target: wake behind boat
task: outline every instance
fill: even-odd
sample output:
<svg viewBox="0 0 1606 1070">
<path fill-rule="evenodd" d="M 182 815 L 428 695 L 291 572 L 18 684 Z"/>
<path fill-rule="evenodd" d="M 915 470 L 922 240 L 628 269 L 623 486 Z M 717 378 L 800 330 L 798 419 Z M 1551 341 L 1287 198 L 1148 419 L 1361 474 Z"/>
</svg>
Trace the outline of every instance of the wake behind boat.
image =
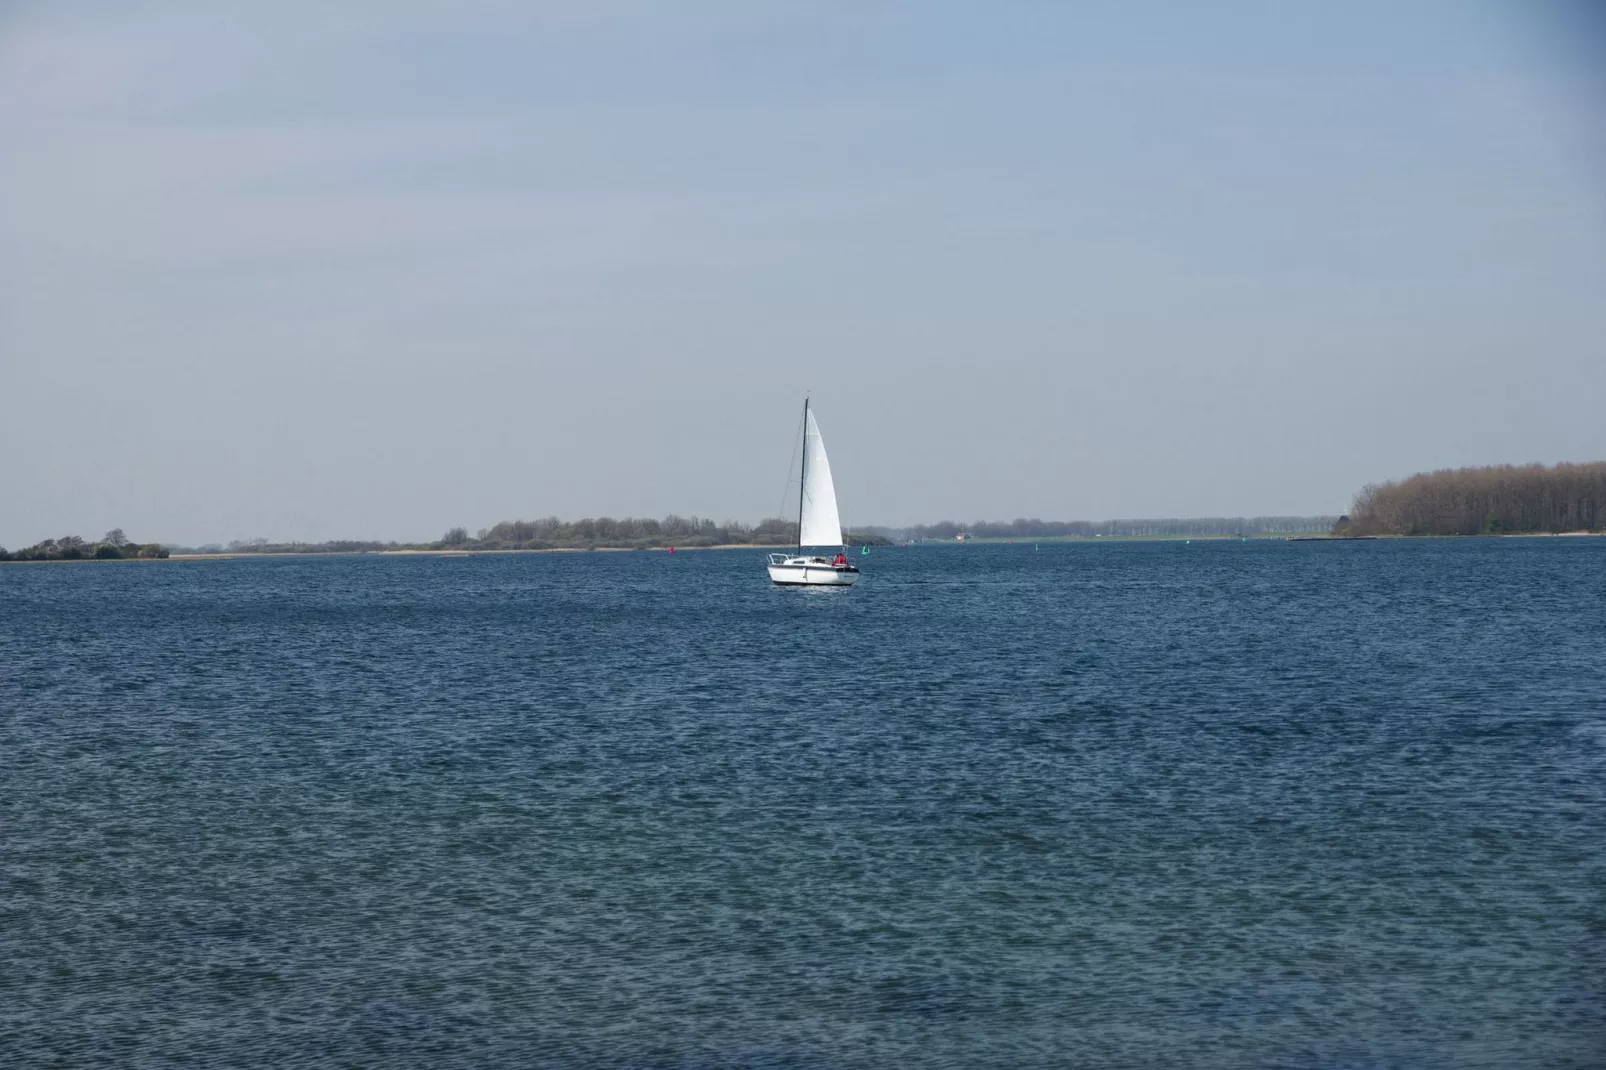
<svg viewBox="0 0 1606 1070">
<path fill-rule="evenodd" d="M 768 575 L 777 586 L 849 586 L 859 578 L 860 570 L 850 563 L 845 553 L 837 502 L 829 464 L 817 423 L 806 398 L 804 412 L 804 433 L 800 487 L 798 547 L 795 554 L 771 553 L 768 559 Z M 803 551 L 824 547 L 836 548 L 833 556 L 808 555 Z"/>
</svg>

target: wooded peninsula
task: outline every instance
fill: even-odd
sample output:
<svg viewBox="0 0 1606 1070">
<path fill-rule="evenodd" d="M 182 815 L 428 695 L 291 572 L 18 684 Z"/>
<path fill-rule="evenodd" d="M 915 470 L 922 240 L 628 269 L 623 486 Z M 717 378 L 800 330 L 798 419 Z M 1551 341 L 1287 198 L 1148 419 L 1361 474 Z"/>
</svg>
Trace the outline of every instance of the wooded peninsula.
<svg viewBox="0 0 1606 1070">
<path fill-rule="evenodd" d="M 1416 474 L 1401 481 L 1367 485 L 1357 496 L 1350 512 L 1333 526 L 1334 536 L 1498 535 L 1601 531 L 1606 528 L 1606 461 L 1580 464 L 1469 467 Z"/>
</svg>

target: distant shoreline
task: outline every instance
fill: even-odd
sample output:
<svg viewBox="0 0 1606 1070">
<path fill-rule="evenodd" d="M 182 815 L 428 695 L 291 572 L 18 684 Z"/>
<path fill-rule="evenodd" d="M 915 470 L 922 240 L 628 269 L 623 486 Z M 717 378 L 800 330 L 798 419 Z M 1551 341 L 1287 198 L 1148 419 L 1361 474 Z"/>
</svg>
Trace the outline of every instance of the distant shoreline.
<svg viewBox="0 0 1606 1070">
<path fill-rule="evenodd" d="M 750 550 L 768 552 L 795 549 L 792 544 L 727 543 L 703 546 L 607 546 L 492 549 L 430 548 L 324 551 L 221 551 L 213 553 L 177 553 L 161 558 L 91 558 L 0 561 L 0 565 L 47 565 L 92 562 L 96 563 L 223 560 L 259 558 L 396 557 L 463 557 L 532 554 L 645 553 L 680 553 L 713 550 Z M 1075 543 L 1091 545 L 1114 542 L 1277 542 L 1416 541 L 1439 540 L 1585 538 L 1606 538 L 1606 531 L 1576 530 L 1561 532 L 1511 532 L 1458 535 L 1397 535 L 1393 534 L 1354 536 L 1309 534 L 1299 535 L 1252 534 L 1244 536 L 1215 534 L 1186 536 L 1176 535 L 1047 536 L 1039 538 L 974 538 L 963 541 L 932 539 L 876 547 L 880 550 L 918 546 L 1017 545 L 1047 543 L 1056 544 Z"/>
<path fill-rule="evenodd" d="M 1606 531 L 1588 530 L 1574 530 L 1561 532 L 1494 532 L 1470 534 L 1428 534 L 1406 535 L 1402 534 L 1348 535 L 1312 535 L 1287 537 L 1287 541 L 1310 541 L 1319 542 L 1388 540 L 1393 541 L 1417 541 L 1447 539 L 1457 540 L 1474 539 L 1574 538 L 1579 537 L 1606 537 Z"/>
<path fill-rule="evenodd" d="M 97 559 L 93 558 L 4 561 L 0 564 L 69 564 L 87 561 L 190 561 L 265 558 L 320 558 L 358 556 L 379 557 L 383 556 L 396 557 L 425 556 L 452 557 L 540 554 L 626 553 L 635 552 L 662 553 L 680 553 L 711 550 L 731 550 L 746 549 L 766 552 L 793 549 L 790 544 L 760 544 L 732 543 L 703 546 L 645 547 L 617 546 L 487 549 L 436 549 L 418 548 L 374 550 L 316 551 L 222 551 L 214 553 L 175 553 L 163 558 Z"/>
<path fill-rule="evenodd" d="M 919 546 L 1016 545 L 1044 543 L 1072 543 L 1212 541 L 1226 542 L 1249 541 L 1263 542 L 1420 541 L 1431 539 L 1488 539 L 1606 537 L 1606 531 L 1581 530 L 1564 532 L 1518 532 L 1487 534 L 1435 536 L 1380 535 L 1358 536 L 1257 534 L 1244 536 L 1228 535 L 1157 535 L 1057 536 L 1038 538 L 978 538 L 961 541 L 933 539 L 876 547 L 880 550 Z M 792 544 L 729 543 L 703 546 L 648 547 L 614 546 L 495 549 L 412 549 L 340 551 L 294 551 L 272 552 L 228 551 L 202 554 L 172 554 L 167 560 L 215 560 L 241 558 L 326 557 L 346 556 L 395 557 L 421 556 L 458 557 L 534 554 L 645 553 L 680 553 L 716 550 L 751 550 L 767 552 L 796 549 Z"/>
<path fill-rule="evenodd" d="M 702 546 L 646 547 L 616 546 L 491 549 L 462 549 L 458 548 L 333 551 L 225 551 L 213 553 L 172 554 L 167 560 L 202 560 L 279 557 L 394 556 L 446 556 L 457 557 L 536 554 L 626 553 L 633 552 L 679 553 L 706 550 L 748 549 L 770 551 L 791 548 L 777 544 L 749 544 L 742 543 Z"/>
</svg>

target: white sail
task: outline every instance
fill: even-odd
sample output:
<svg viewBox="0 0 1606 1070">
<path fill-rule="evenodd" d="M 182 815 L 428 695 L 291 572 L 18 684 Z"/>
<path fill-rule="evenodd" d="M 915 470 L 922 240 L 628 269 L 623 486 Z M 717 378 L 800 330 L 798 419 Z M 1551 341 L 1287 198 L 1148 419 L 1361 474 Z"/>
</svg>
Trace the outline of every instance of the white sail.
<svg viewBox="0 0 1606 1070">
<path fill-rule="evenodd" d="M 828 459 L 813 412 L 809 411 L 806 418 L 804 442 L 804 480 L 802 495 L 800 545 L 807 547 L 840 547 L 843 541 L 836 496 Z"/>
</svg>

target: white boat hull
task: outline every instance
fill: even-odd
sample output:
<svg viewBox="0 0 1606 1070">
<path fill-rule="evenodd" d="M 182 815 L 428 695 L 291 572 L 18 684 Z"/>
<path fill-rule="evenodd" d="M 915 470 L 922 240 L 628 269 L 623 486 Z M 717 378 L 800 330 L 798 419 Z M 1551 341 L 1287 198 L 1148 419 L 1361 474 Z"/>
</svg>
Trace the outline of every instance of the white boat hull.
<svg viewBox="0 0 1606 1070">
<path fill-rule="evenodd" d="M 772 554 L 767 568 L 773 584 L 785 586 L 849 586 L 856 582 L 860 574 L 859 570 L 853 565 L 834 566 L 828 559 L 813 557 L 788 557 Z"/>
</svg>

